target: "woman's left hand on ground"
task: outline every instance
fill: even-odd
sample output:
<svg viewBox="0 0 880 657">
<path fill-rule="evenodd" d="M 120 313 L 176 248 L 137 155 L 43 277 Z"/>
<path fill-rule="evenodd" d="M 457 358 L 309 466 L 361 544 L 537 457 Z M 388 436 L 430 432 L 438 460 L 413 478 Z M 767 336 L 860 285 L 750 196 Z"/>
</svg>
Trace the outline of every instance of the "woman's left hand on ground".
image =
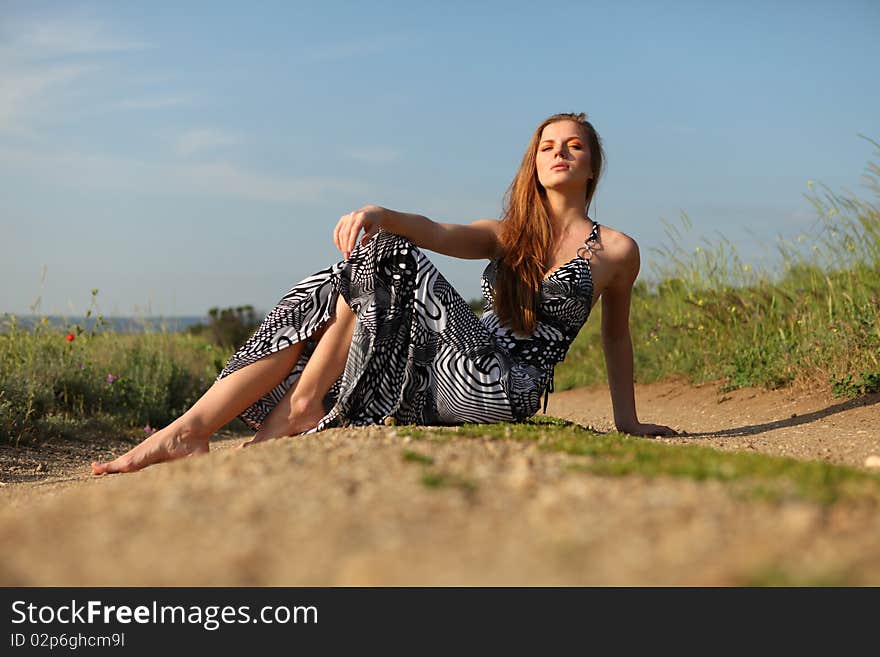
<svg viewBox="0 0 880 657">
<path fill-rule="evenodd" d="M 668 426 L 648 423 L 639 423 L 631 427 L 618 428 L 619 431 L 633 435 L 652 436 L 673 436 L 678 435 L 677 431 Z"/>
</svg>

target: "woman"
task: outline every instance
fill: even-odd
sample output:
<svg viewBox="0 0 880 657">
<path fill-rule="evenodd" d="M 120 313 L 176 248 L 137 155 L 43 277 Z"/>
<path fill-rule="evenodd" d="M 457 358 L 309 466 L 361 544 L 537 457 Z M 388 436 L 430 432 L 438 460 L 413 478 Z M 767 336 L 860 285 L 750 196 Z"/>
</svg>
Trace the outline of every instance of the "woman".
<svg viewBox="0 0 880 657">
<path fill-rule="evenodd" d="M 390 416 L 399 422 L 422 424 L 518 421 L 536 413 L 552 386 L 553 368 L 562 358 L 600 296 L 603 300 L 602 336 L 617 430 L 637 435 L 674 435 L 671 428 L 638 421 L 633 393 L 633 358 L 628 319 L 632 287 L 639 270 L 639 250 L 631 237 L 591 220 L 587 213 L 604 166 L 600 138 L 583 114 L 556 114 L 543 121 L 532 136 L 518 172 L 507 193 L 503 220 L 483 219 L 464 225 L 439 223 L 420 216 L 369 205 L 340 219 L 332 237 L 344 260 L 299 282 L 272 310 L 251 338 L 232 356 L 212 387 L 181 417 L 111 463 L 92 463 L 93 474 L 134 471 L 158 462 L 207 452 L 209 439 L 222 426 L 238 416 L 257 432 L 239 448 L 272 438 L 317 432 L 329 427 L 381 423 Z M 461 258 L 490 260 L 481 280 L 487 308 L 479 319 L 424 254 L 422 248 Z"/>
</svg>

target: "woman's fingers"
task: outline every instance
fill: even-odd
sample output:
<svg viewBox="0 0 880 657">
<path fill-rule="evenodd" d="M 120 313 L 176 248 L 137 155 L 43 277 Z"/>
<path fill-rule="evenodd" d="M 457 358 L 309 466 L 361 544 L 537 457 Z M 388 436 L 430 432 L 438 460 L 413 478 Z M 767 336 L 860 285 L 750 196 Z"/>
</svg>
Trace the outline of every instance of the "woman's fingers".
<svg viewBox="0 0 880 657">
<path fill-rule="evenodd" d="M 333 235 L 334 244 L 343 254 L 346 260 L 358 244 L 358 239 L 362 229 L 364 234 L 360 241 L 362 246 L 379 231 L 380 223 L 376 218 L 374 206 L 366 206 L 361 209 L 342 216 L 335 227 Z"/>
<path fill-rule="evenodd" d="M 338 221 L 334 230 L 333 237 L 335 247 L 341 251 L 343 251 L 341 239 L 341 232 L 346 220 L 347 215 L 343 215 Z"/>
<path fill-rule="evenodd" d="M 344 242 L 345 244 L 345 238 L 348 222 L 348 215 L 345 215 L 340 221 L 339 229 L 337 239 L 337 247 L 344 256 L 346 256 L 345 251 Z"/>
<path fill-rule="evenodd" d="M 358 212 L 353 220 L 346 245 L 349 253 L 355 248 L 357 238 L 360 232 L 363 220 Z"/>
<path fill-rule="evenodd" d="M 340 236 L 340 247 L 345 257 L 348 258 L 352 249 L 350 245 L 351 239 L 351 234 L 354 227 L 356 213 L 353 212 L 346 215 L 344 224 Z"/>
<path fill-rule="evenodd" d="M 341 217 L 334 231 L 333 237 L 336 248 L 340 250 L 345 258 L 349 258 L 350 249 L 348 249 L 349 235 L 353 213 L 349 213 Z"/>
</svg>

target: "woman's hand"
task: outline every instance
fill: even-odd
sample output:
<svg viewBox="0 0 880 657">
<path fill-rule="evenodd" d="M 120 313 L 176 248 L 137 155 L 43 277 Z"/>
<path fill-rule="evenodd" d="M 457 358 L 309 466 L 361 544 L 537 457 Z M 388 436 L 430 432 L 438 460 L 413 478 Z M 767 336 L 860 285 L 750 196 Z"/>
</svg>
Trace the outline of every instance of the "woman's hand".
<svg viewBox="0 0 880 657">
<path fill-rule="evenodd" d="M 678 432 L 668 426 L 655 424 L 643 423 L 637 423 L 631 426 L 626 425 L 617 427 L 618 431 L 632 435 L 651 436 L 673 436 L 678 435 Z"/>
<path fill-rule="evenodd" d="M 334 231 L 334 244 L 343 254 L 346 259 L 350 257 L 351 252 L 356 246 L 359 233 L 363 228 L 364 234 L 360 241 L 361 245 L 365 244 L 377 233 L 389 211 L 382 207 L 373 205 L 367 205 L 358 210 L 345 215 L 340 218 Z"/>
</svg>

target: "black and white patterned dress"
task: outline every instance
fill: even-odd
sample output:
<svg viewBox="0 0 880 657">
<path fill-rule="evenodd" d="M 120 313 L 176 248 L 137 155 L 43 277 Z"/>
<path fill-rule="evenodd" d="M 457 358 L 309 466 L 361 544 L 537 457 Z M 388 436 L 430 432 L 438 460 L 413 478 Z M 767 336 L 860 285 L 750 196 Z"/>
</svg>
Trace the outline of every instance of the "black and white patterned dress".
<svg viewBox="0 0 880 657">
<path fill-rule="evenodd" d="M 333 315 L 339 293 L 357 315 L 344 373 L 334 382 L 323 401 L 326 414 L 311 433 L 335 426 L 381 424 L 390 415 L 400 424 L 431 425 L 520 421 L 538 412 L 543 394 L 552 390 L 553 372 L 591 312 L 593 285 L 589 262 L 591 244 L 599 239 L 599 224 L 594 222 L 593 229 L 576 256 L 549 274 L 542 283 L 538 323 L 533 335 L 518 335 L 500 323 L 492 308 L 492 292 L 498 261 L 489 262 L 480 281 L 485 302 L 483 315 L 479 318 L 420 249 L 401 236 L 381 230 L 366 245 L 357 245 L 348 258 L 303 279 L 285 294 L 253 334 L 230 358 L 217 380 L 268 355 L 304 340 L 306 344 L 299 359 L 285 380 L 238 416 L 255 431 L 302 373 L 317 344 L 312 335 Z"/>
</svg>

